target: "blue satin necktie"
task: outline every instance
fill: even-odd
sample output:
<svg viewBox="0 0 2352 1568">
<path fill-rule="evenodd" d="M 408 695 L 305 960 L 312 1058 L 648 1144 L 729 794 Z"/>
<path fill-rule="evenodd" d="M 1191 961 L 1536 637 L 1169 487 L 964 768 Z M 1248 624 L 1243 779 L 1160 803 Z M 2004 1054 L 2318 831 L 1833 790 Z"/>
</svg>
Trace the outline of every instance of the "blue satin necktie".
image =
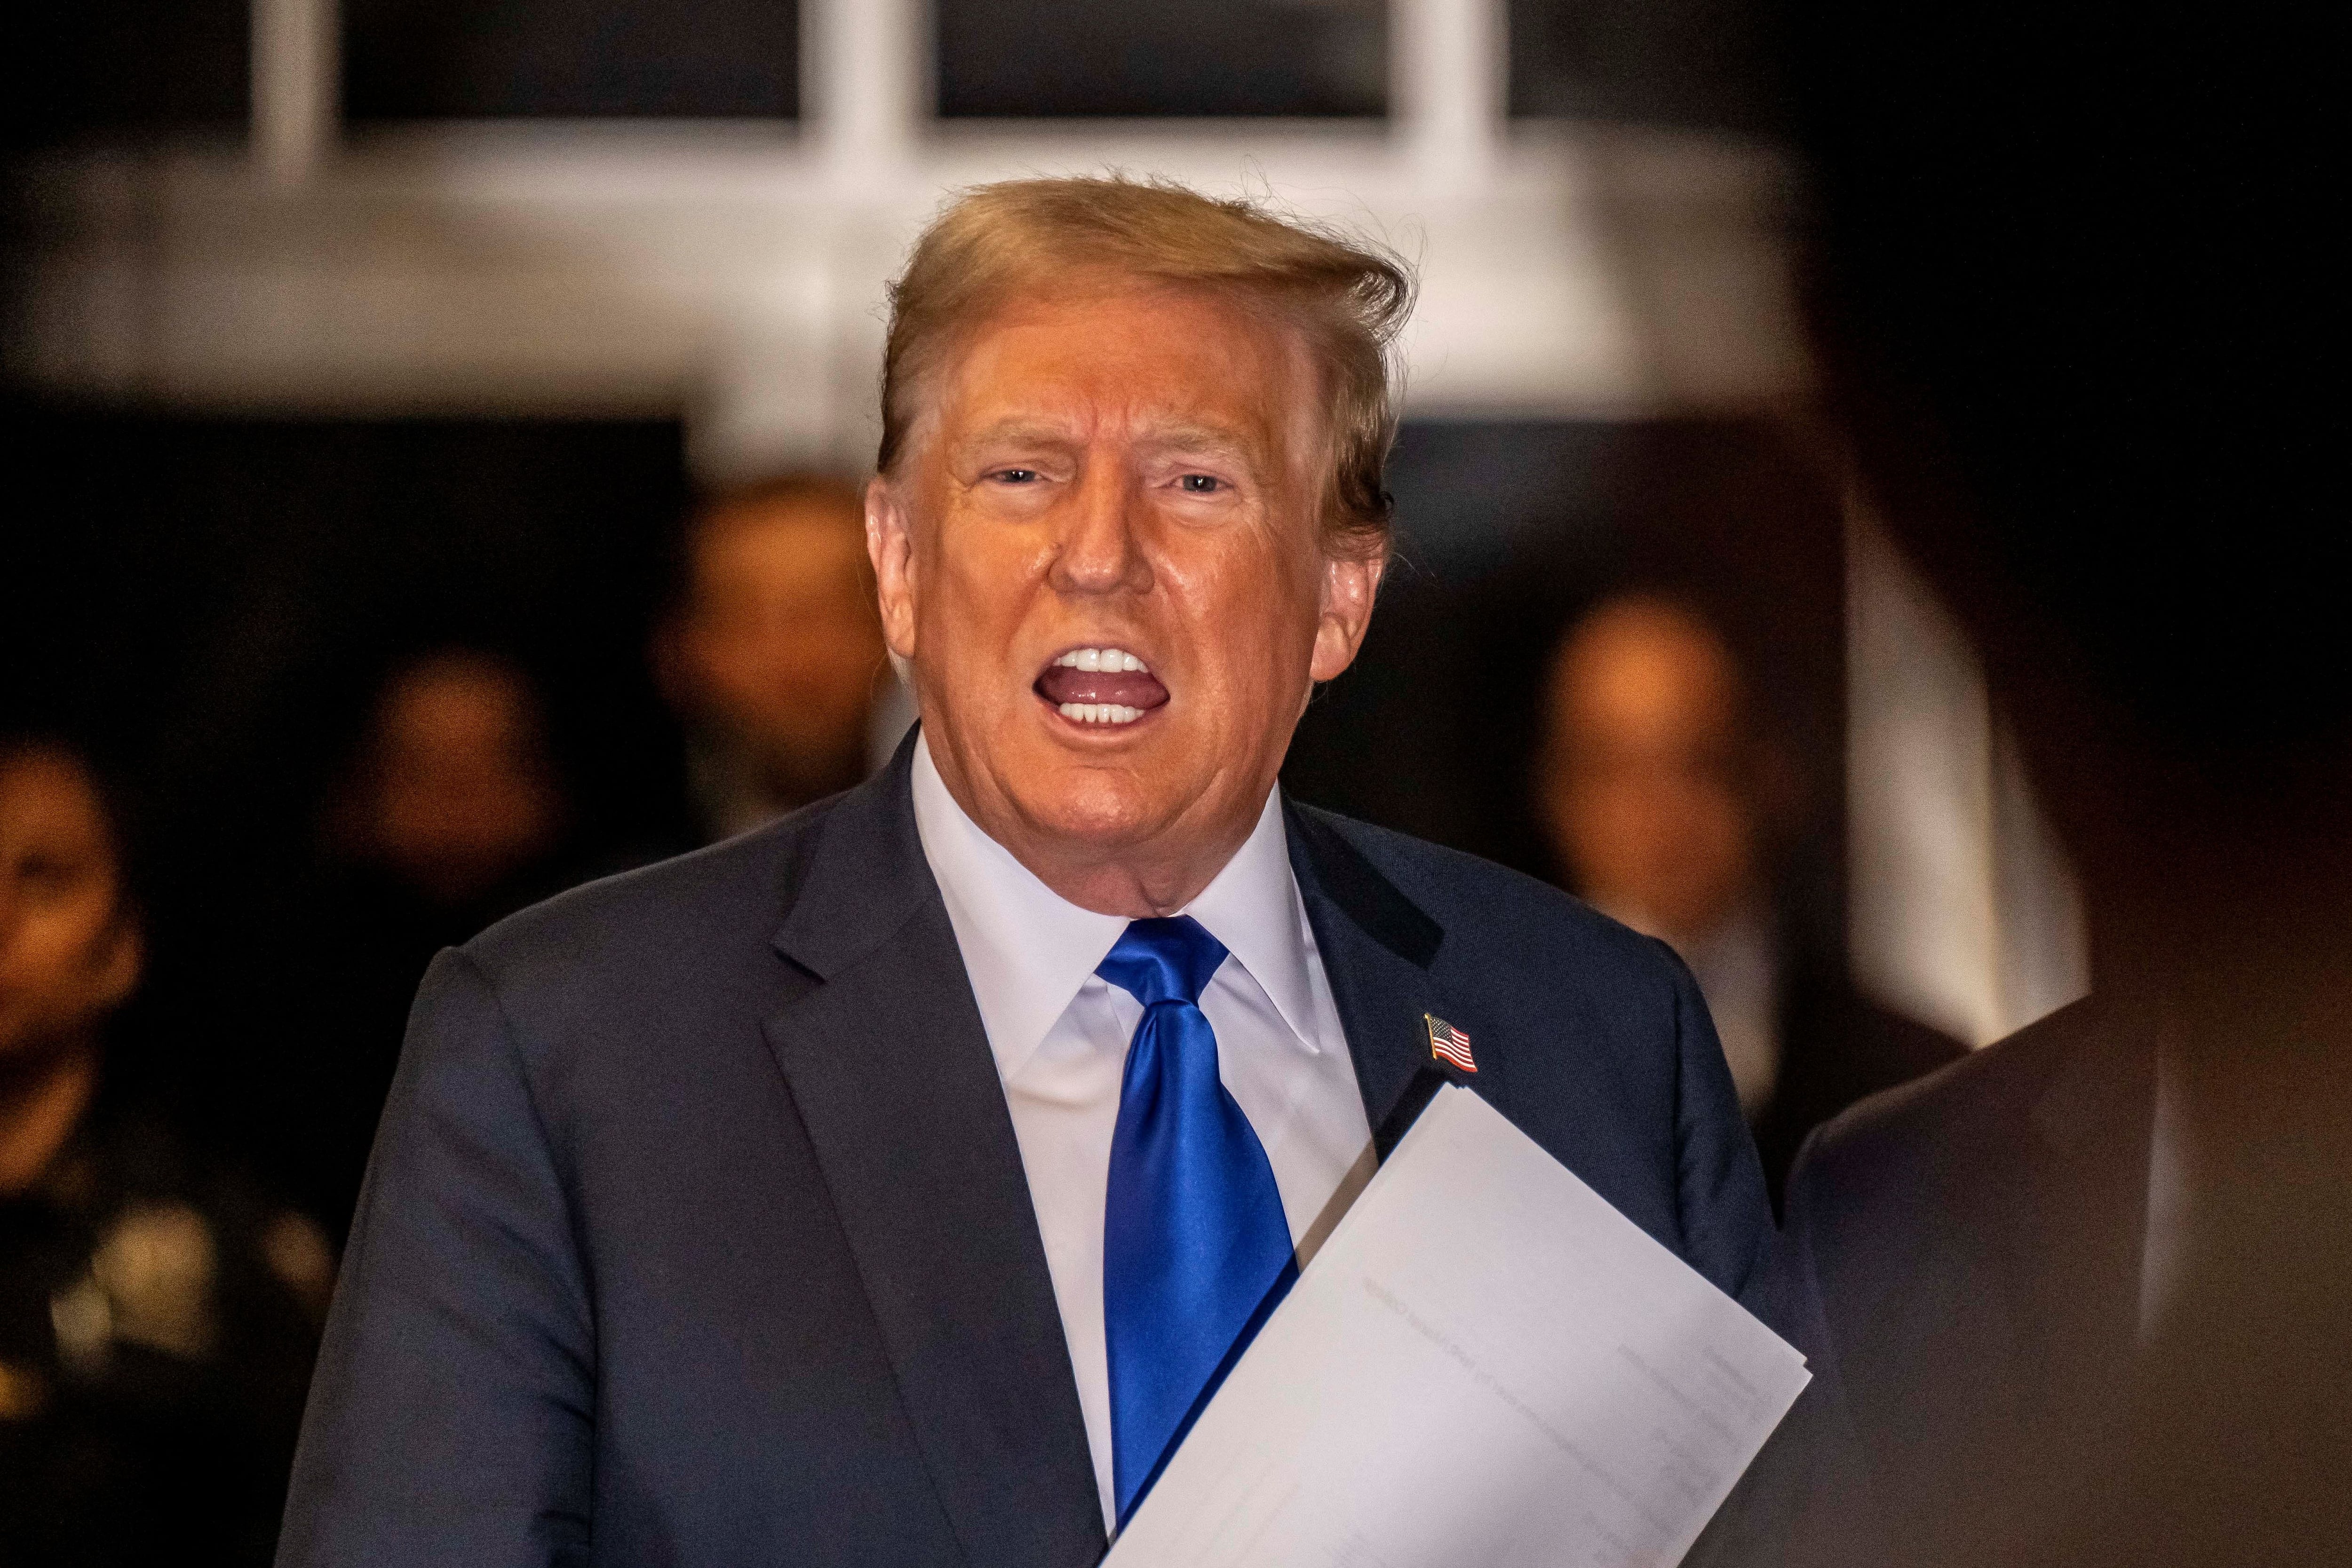
<svg viewBox="0 0 2352 1568">
<path fill-rule="evenodd" d="M 1123 1526 L 1199 1409 L 1297 1275 L 1289 1229 L 1268 1158 L 1246 1117 L 1220 1081 L 1217 1040 L 1197 1000 L 1228 951 L 1191 916 L 1133 921 L 1096 972 L 1145 1005 L 1126 1062 L 1110 1161 L 1105 1229 L 1104 1298 L 1118 1519 Z"/>
</svg>

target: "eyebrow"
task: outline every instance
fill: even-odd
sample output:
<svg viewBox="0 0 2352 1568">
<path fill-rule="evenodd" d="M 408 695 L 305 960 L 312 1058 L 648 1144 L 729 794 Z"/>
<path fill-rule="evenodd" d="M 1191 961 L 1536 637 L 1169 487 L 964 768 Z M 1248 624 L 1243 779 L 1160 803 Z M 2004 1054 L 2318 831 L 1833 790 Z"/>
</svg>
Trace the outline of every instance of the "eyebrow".
<svg viewBox="0 0 2352 1568">
<path fill-rule="evenodd" d="M 1190 452 L 1240 462 L 1255 474 L 1267 466 L 1266 455 L 1246 435 L 1217 424 L 1177 423 L 1150 429 L 1139 444 L 1160 451 Z M 956 443 L 953 451 L 957 457 L 967 458 L 978 451 L 999 444 L 1024 445 L 1067 452 L 1085 445 L 1085 441 L 1065 426 L 1052 422 L 1015 416 L 1004 419 L 971 433 Z"/>
<path fill-rule="evenodd" d="M 1173 424 L 1150 431 L 1142 444 L 1160 452 L 1189 453 L 1240 464 L 1254 478 L 1260 480 L 1281 465 L 1278 455 L 1265 451 L 1261 444 L 1238 432 L 1214 425 Z"/>
<path fill-rule="evenodd" d="M 1044 421 L 1018 418 L 1003 420 L 969 434 L 956 443 L 954 450 L 959 454 L 968 454 L 977 448 L 998 444 L 1029 444 L 1066 449 L 1080 444 L 1080 441 L 1066 427 Z"/>
<path fill-rule="evenodd" d="M 1222 427 L 1208 425 L 1179 424 L 1156 428 L 1147 437 L 1148 444 L 1155 446 L 1183 448 L 1246 456 L 1251 455 L 1255 444 L 1238 433 Z"/>
</svg>

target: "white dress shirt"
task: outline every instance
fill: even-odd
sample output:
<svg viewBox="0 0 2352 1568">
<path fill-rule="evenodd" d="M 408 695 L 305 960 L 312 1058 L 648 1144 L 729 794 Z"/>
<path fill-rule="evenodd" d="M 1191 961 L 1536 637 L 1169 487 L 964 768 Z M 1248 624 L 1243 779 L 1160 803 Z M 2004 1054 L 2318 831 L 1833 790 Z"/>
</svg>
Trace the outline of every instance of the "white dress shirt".
<svg viewBox="0 0 2352 1568">
<path fill-rule="evenodd" d="M 1769 923 L 1752 907 L 1738 910 L 1706 936 L 1680 949 L 1706 1003 L 1732 1075 L 1744 1116 L 1753 1122 L 1772 1101 L 1781 1063 L 1781 1043 L 1779 1037 L 1780 964 Z"/>
<path fill-rule="evenodd" d="M 1073 1364 L 1107 1529 L 1116 1521 L 1103 1293 L 1104 1226 L 1108 1168 L 1127 1051 L 1143 1009 L 1131 996 L 1092 973 L 1129 924 L 1125 917 L 1091 913 L 1061 898 L 975 824 L 950 795 L 919 737 L 913 759 L 913 802 L 920 842 L 944 898 L 1005 1092 Z M 1342 1206 L 1369 1172 L 1370 1132 L 1334 1002 L 1292 873 L 1278 799 L 1271 794 L 1249 839 L 1185 910 L 1230 952 L 1199 1000 L 1218 1039 L 1220 1076 L 1266 1150 L 1295 1244 L 1328 1233 L 1327 1208 Z"/>
<path fill-rule="evenodd" d="M 1780 966 L 1769 921 L 1753 905 L 1742 906 L 1696 939 L 1674 936 L 1639 907 L 1595 900 L 1601 911 L 1642 934 L 1667 941 L 1693 971 L 1731 1073 L 1744 1116 L 1752 1123 L 1771 1101 L 1782 1062 L 1779 1024 Z"/>
</svg>

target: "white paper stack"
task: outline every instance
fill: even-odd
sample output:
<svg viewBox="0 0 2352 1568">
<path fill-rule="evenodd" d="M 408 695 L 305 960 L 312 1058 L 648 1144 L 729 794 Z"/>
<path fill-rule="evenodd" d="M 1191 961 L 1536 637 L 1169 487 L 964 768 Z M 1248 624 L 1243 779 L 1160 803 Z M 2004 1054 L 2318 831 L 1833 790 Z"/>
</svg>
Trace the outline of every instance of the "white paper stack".
<svg viewBox="0 0 2352 1568">
<path fill-rule="evenodd" d="M 1599 1564 L 1669 1568 L 1679 1561 L 1809 1379 L 1801 1355 L 1613 1208 L 1474 1093 L 1449 1086 L 1439 1092 L 1235 1367 L 1114 1546 L 1109 1568 L 1439 1568 Z"/>
</svg>

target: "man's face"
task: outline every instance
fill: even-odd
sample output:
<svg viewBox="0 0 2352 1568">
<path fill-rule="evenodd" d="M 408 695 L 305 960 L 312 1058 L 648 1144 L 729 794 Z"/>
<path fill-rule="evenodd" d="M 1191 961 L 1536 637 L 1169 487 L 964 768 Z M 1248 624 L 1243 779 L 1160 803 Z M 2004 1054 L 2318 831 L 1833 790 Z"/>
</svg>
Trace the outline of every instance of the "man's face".
<svg viewBox="0 0 2352 1568">
<path fill-rule="evenodd" d="M 1157 890 L 1146 903 L 1191 897 L 1246 835 L 1267 795 L 1313 683 L 1338 675 L 1352 659 L 1368 622 L 1381 564 L 1326 559 L 1316 526 L 1328 465 L 1318 375 L 1295 331 L 1216 297 L 1096 279 L 1054 297 L 1020 298 L 977 328 L 940 369 L 900 474 L 875 483 L 868 528 L 890 647 L 913 662 L 927 737 L 945 781 L 976 821 L 1061 891 L 1090 866 L 1129 865 Z"/>
<path fill-rule="evenodd" d="M 1600 610 L 1564 643 L 1555 663 L 1548 707 L 1547 765 L 1536 802 L 1554 846 L 1583 894 L 1608 912 L 1646 931 L 1685 944 L 1706 936 L 1752 893 L 1756 805 L 1748 782 L 1738 674 L 1729 653 L 1709 628 L 1673 608 L 1634 601 Z"/>
<path fill-rule="evenodd" d="M 534 697 L 519 674 L 462 654 L 429 660 L 395 678 L 380 699 L 373 733 L 367 833 L 374 854 L 434 901 L 456 905 L 479 896 L 552 847 L 561 810 L 540 731 Z"/>
</svg>

